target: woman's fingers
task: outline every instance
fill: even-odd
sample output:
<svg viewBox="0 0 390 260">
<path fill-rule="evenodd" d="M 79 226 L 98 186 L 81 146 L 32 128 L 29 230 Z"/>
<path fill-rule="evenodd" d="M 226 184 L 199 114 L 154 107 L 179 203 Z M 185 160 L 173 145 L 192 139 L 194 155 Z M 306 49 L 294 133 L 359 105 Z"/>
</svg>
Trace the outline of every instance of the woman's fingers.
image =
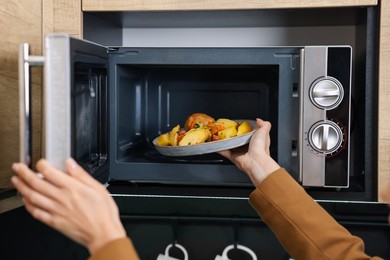
<svg viewBox="0 0 390 260">
<path fill-rule="evenodd" d="M 52 211 L 56 209 L 57 205 L 53 200 L 46 196 L 41 193 L 37 192 L 27 184 L 24 180 L 17 176 L 12 176 L 11 180 L 13 184 L 23 197 L 23 198 L 29 205 L 33 205 L 37 207 L 46 211 Z M 35 177 L 38 178 L 40 177 Z"/>
<path fill-rule="evenodd" d="M 90 186 L 92 182 L 98 182 L 94 179 L 80 166 L 72 159 L 70 158 L 66 161 L 65 165 L 67 173 L 72 176 L 69 176 L 63 172 L 52 166 L 47 160 L 43 159 L 39 160 L 37 164 L 37 169 L 43 176 L 46 181 L 57 187 L 62 188 L 70 187 L 74 185 L 78 185 L 78 183 L 75 179 L 71 178 L 74 177 L 83 183 L 88 183 Z"/>
<path fill-rule="evenodd" d="M 57 187 L 65 187 L 71 184 L 73 180 L 63 172 L 52 166 L 47 160 L 43 159 L 42 159 L 37 162 L 37 167 L 38 171 L 42 174 L 46 181 Z"/>
<path fill-rule="evenodd" d="M 25 198 L 23 198 L 23 200 L 26 210 L 36 219 L 40 221 L 49 225 L 53 223 L 53 219 L 52 214 L 48 211 L 39 207 L 38 207 Z"/>
<path fill-rule="evenodd" d="M 224 157 L 228 159 L 232 158 L 231 157 L 231 151 L 229 150 L 225 150 L 217 152 Z"/>
<path fill-rule="evenodd" d="M 257 127 L 258 126 L 261 133 L 266 134 L 268 135 L 271 129 L 271 123 L 267 121 L 262 120 L 258 118 L 256 120 Z"/>
<path fill-rule="evenodd" d="M 59 189 L 51 184 L 48 180 L 42 178 L 46 178 L 46 176 L 43 176 L 34 172 L 25 165 L 21 163 L 16 163 L 11 166 L 13 170 L 17 175 L 22 183 L 19 183 L 21 189 L 24 190 L 20 192 L 24 195 L 25 192 L 29 192 L 30 195 L 34 191 L 39 191 L 43 195 L 52 198 L 56 198 L 58 195 Z"/>
<path fill-rule="evenodd" d="M 71 158 L 67 158 L 65 165 L 67 173 L 78 180 L 82 183 L 87 185 L 90 186 L 92 185 L 94 187 L 100 189 L 102 185 L 96 180 L 79 165 Z"/>
</svg>

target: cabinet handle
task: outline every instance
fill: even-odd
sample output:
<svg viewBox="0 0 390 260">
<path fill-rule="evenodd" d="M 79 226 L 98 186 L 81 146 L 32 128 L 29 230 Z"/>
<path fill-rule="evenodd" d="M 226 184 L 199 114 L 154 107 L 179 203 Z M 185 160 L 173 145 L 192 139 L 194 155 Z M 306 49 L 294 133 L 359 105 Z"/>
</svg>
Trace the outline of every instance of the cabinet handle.
<svg viewBox="0 0 390 260">
<path fill-rule="evenodd" d="M 31 95 L 30 72 L 30 66 L 44 66 L 44 56 L 29 56 L 29 46 L 26 42 L 20 45 L 19 52 L 19 104 L 20 144 L 19 149 L 20 147 L 20 161 L 31 167 L 32 147 L 32 135 L 31 112 Z"/>
</svg>

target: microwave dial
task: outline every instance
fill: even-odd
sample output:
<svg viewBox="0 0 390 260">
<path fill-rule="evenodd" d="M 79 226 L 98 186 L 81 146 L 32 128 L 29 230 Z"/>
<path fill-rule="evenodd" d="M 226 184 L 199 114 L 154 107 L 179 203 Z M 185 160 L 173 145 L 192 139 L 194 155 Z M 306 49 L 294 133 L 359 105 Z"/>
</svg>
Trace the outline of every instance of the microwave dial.
<svg viewBox="0 0 390 260">
<path fill-rule="evenodd" d="M 336 107 L 340 104 L 342 100 L 344 95 L 344 91 L 341 83 L 336 79 L 332 77 L 327 77 L 325 78 L 321 78 L 314 81 L 311 87 L 309 92 L 312 103 L 316 106 L 321 109 L 326 109 L 330 110 Z"/>
<path fill-rule="evenodd" d="M 342 130 L 339 125 L 332 121 L 327 120 L 317 123 L 312 126 L 309 132 L 308 140 L 311 147 L 316 151 L 323 154 L 331 154 L 339 149 L 343 141 L 343 134 Z"/>
</svg>

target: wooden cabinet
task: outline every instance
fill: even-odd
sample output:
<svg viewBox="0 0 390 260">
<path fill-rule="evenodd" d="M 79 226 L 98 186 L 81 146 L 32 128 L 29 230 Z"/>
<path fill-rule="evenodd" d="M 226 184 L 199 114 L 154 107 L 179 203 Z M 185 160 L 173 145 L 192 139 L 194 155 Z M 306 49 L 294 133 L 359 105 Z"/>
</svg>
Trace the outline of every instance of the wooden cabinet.
<svg viewBox="0 0 390 260">
<path fill-rule="evenodd" d="M 30 52 L 36 55 L 42 53 L 42 29 L 41 31 L 42 19 L 41 17 L 42 9 L 40 1 L 19 0 L 21 1 L 5 0 L 1 3 L 0 14 L 0 99 L 0 148 L 0 194 L 3 198 L 0 202 L 0 212 L 22 205 L 19 198 L 14 196 L 8 196 L 13 186 L 10 182 L 10 178 L 13 174 L 11 167 L 12 163 L 19 161 L 19 123 L 18 100 L 18 56 L 19 44 L 25 42 L 30 43 L 31 47 Z M 40 120 L 41 102 L 41 69 L 32 69 L 32 106 L 34 121 L 33 129 L 34 137 L 34 154 L 39 157 L 40 156 L 41 130 Z"/>
<path fill-rule="evenodd" d="M 295 0 L 255 1 L 245 0 L 239 1 L 217 0 L 209 1 L 205 0 L 199 1 L 187 1 L 175 0 L 171 1 L 167 0 L 151 1 L 146 0 L 136 1 L 117 0 L 107 1 L 102 0 L 98 1 L 92 0 L 83 0 L 82 5 L 83 11 L 152 11 L 175 10 L 222 10 L 245 9 L 297 8 L 318 8 L 331 7 L 354 6 L 362 6 L 377 5 L 377 0 L 344 0 L 340 1 L 330 0 L 317 0 L 313 1 L 305 0 Z"/>
<path fill-rule="evenodd" d="M 378 121 L 379 126 L 378 135 L 378 191 L 380 193 L 383 186 L 388 182 L 390 182 L 390 65 L 390 5 L 390 1 L 381 1 L 380 30 L 380 41 L 379 64 L 379 80 Z"/>
<path fill-rule="evenodd" d="M 12 163 L 19 161 L 19 102 L 18 95 L 19 91 L 18 82 L 18 58 L 19 44 L 26 42 L 30 44 L 30 55 L 42 55 L 43 49 L 43 36 L 48 33 L 53 32 L 65 32 L 73 35 L 77 37 L 81 35 L 81 1 L 57 1 L 45 0 L 37 1 L 21 0 L 17 1 L 11 0 L 3 0 L 0 9 L 0 59 L 1 63 L 0 68 L 0 157 L 0 213 L 22 205 L 20 197 L 14 192 L 10 179 L 13 174 L 11 167 Z M 32 68 L 31 72 L 32 90 L 32 108 L 33 162 L 35 162 L 42 157 L 42 79 L 42 68 Z"/>
<path fill-rule="evenodd" d="M 82 13 L 81 0 L 42 0 L 43 15 L 42 19 L 43 23 L 43 35 L 54 32 L 58 32 L 65 33 L 69 34 L 75 37 L 82 37 Z"/>
</svg>

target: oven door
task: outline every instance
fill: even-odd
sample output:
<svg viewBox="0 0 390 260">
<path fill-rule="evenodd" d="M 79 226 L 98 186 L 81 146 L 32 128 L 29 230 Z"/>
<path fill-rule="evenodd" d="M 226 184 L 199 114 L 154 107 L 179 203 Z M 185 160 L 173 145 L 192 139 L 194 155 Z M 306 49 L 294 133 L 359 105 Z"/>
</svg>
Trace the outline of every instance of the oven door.
<svg viewBox="0 0 390 260">
<path fill-rule="evenodd" d="M 108 118 L 107 103 L 107 48 L 96 44 L 72 38 L 67 35 L 51 35 L 45 38 L 44 90 L 44 114 L 45 156 L 49 162 L 62 170 L 66 158 L 72 157 L 97 179 L 105 179 L 108 167 L 108 139 L 107 122 Z"/>
<path fill-rule="evenodd" d="M 107 149 L 108 132 L 107 121 L 107 63 L 108 59 L 107 48 L 96 44 L 72 38 L 67 35 L 52 35 L 45 38 L 45 73 L 44 106 L 45 112 L 44 116 L 45 122 L 45 156 L 56 167 L 63 168 L 64 162 L 67 157 L 72 157 L 97 179 L 108 169 Z"/>
</svg>

